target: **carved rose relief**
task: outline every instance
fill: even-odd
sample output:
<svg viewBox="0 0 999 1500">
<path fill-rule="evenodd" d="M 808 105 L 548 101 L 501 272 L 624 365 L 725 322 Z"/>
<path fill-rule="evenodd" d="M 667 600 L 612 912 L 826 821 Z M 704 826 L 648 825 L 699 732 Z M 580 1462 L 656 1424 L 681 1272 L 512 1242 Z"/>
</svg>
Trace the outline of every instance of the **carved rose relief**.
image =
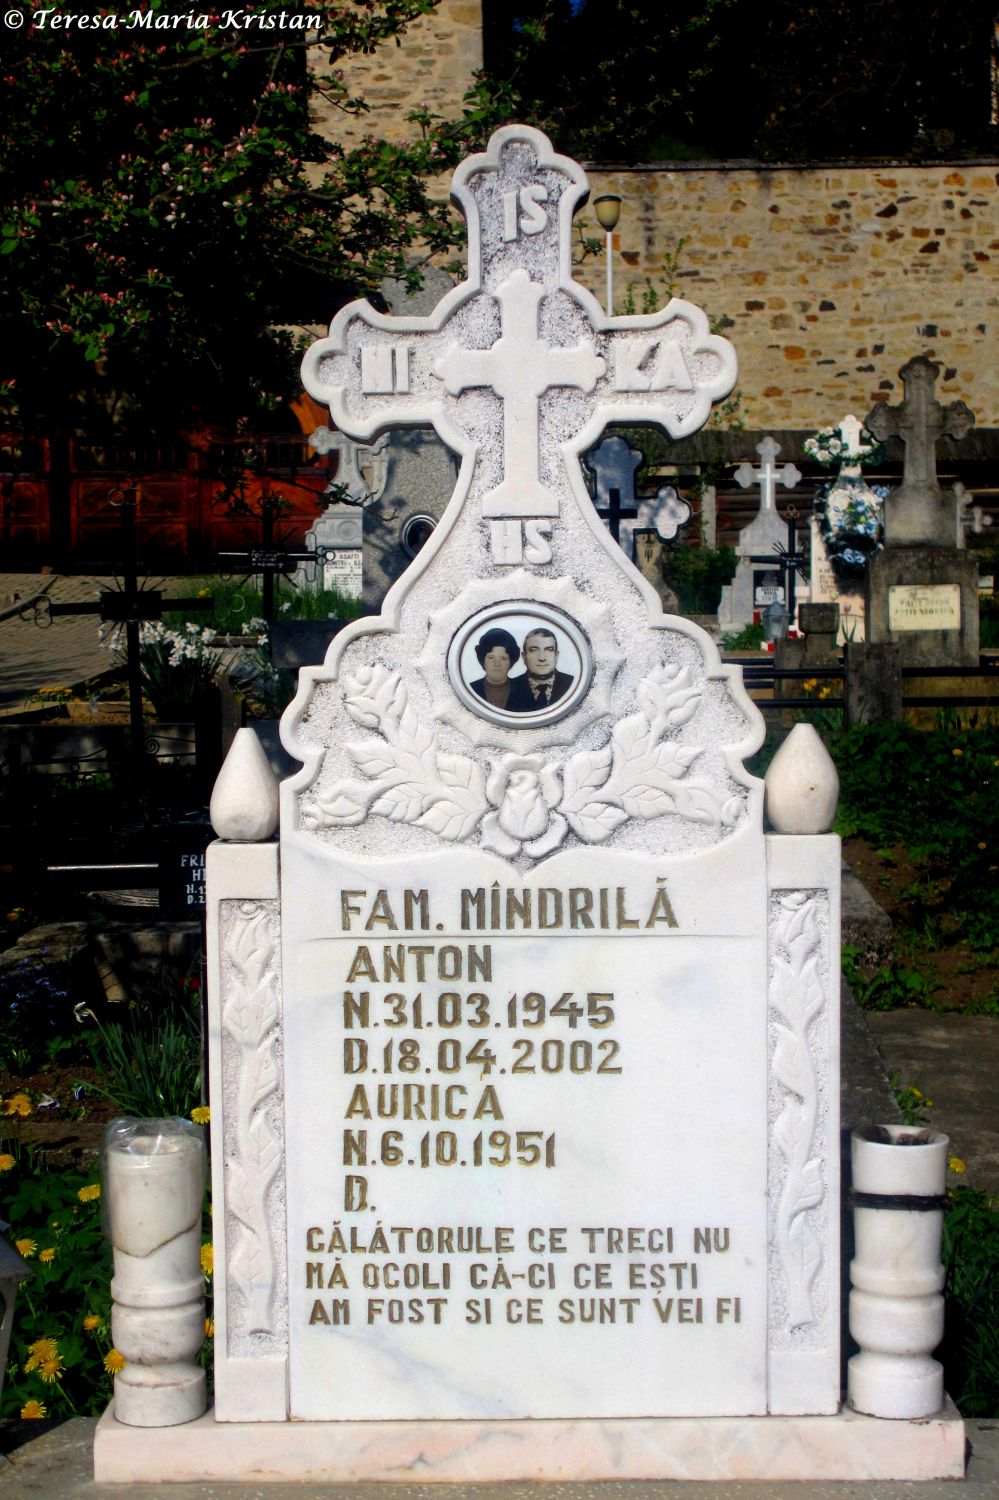
<svg viewBox="0 0 999 1500">
<path fill-rule="evenodd" d="M 344 683 L 346 710 L 357 725 L 375 731 L 377 736 L 347 743 L 346 749 L 365 780 L 342 778 L 318 791 L 302 811 L 308 827 L 349 827 L 375 815 L 423 827 L 450 841 L 468 840 L 478 832 L 480 846 L 509 857 L 522 851 L 538 859 L 558 848 L 570 830 L 584 843 L 601 844 L 629 819 L 647 819 L 669 814 L 722 829 L 736 826 L 744 804 L 738 792 L 723 798 L 711 781 L 691 774 L 705 747 L 680 742 L 676 733 L 693 719 L 701 705 L 705 684 L 692 667 L 667 665 L 657 668 L 639 685 L 637 712 L 616 723 L 607 746 L 547 760 L 538 754 L 502 754 L 484 769 L 474 758 L 441 750 L 434 730 L 414 711 L 399 672 L 379 666 L 363 669 Z"/>
</svg>

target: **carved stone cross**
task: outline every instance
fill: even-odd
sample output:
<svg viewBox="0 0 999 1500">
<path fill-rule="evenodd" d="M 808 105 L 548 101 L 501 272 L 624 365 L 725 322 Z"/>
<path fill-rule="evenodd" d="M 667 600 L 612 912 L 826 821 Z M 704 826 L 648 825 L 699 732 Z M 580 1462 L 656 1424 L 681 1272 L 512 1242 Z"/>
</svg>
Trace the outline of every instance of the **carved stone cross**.
<svg viewBox="0 0 999 1500">
<path fill-rule="evenodd" d="M 842 419 L 837 428 L 846 450 L 844 457 L 846 462 L 854 462 L 860 458 L 864 448 L 861 438 L 865 430 L 865 425 L 851 413 Z"/>
<path fill-rule="evenodd" d="M 769 434 L 756 447 L 756 451 L 760 456 L 762 465 L 757 469 L 747 462 L 734 471 L 733 477 L 741 487 L 748 488 L 755 482 L 759 482 L 761 493 L 761 511 L 770 511 L 775 509 L 776 488 L 778 483 L 789 489 L 795 487 L 802 477 L 795 465 L 787 463 L 779 471 L 774 463 L 781 448 Z"/>
<path fill-rule="evenodd" d="M 866 427 L 882 442 L 893 436 L 904 442 L 903 482 L 885 501 L 885 546 L 931 544 L 954 546 L 957 527 L 956 502 L 952 495 L 945 495 L 937 479 L 935 450 L 938 439 L 946 434 L 961 440 L 976 422 L 973 414 L 963 402 L 953 402 L 946 408 L 934 399 L 934 388 L 941 366 L 920 354 L 900 369 L 906 399 L 896 408 L 882 403 L 876 404 L 866 419 Z"/>
<path fill-rule="evenodd" d="M 329 405 L 337 428 L 362 441 L 394 426 L 433 425 L 444 442 L 463 455 L 458 488 L 490 523 L 492 560 L 501 564 L 543 566 L 552 558 L 549 540 L 571 494 L 579 505 L 588 505 L 578 454 L 592 446 L 608 423 L 655 423 L 677 438 L 696 431 L 736 381 L 736 355 L 727 340 L 711 334 L 702 310 L 677 298 L 651 316 L 608 317 L 591 294 L 571 278 L 572 215 L 589 190 L 579 165 L 554 153 L 547 137 L 531 127 L 507 126 L 494 133 L 486 152 L 468 159 L 456 171 L 451 193 L 468 221 L 468 276 L 426 317 L 395 317 L 378 313 L 367 302 L 353 302 L 336 316 L 328 337 L 311 346 L 303 365 L 303 382 L 313 396 Z"/>
</svg>

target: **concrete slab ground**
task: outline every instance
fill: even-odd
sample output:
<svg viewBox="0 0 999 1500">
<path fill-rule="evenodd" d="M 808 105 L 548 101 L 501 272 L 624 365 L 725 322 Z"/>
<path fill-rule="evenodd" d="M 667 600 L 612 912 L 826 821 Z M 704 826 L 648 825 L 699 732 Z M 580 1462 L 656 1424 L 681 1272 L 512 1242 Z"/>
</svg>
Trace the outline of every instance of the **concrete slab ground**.
<svg viewBox="0 0 999 1500">
<path fill-rule="evenodd" d="M 78 684 L 112 666 L 111 654 L 100 646 L 98 638 L 99 619 L 93 615 L 59 617 L 44 625 L 44 601 L 66 603 L 93 602 L 103 588 L 115 587 L 114 579 L 89 576 L 73 577 L 0 573 L 0 713 L 18 710 L 41 687 Z M 41 600 L 41 609 L 32 612 L 30 600 Z"/>
<path fill-rule="evenodd" d="M 76 1418 L 13 1453 L 0 1474 L 0 1500 L 151 1500 L 157 1495 L 173 1500 L 304 1500 L 423 1500 L 806 1500 L 951 1500 L 995 1500 L 999 1493 L 999 1421 L 968 1422 L 970 1456 L 965 1481 L 772 1483 L 766 1482 L 606 1482 L 598 1484 L 467 1484 L 443 1485 L 381 1484 L 206 1483 L 97 1485 L 92 1480 L 92 1445 L 96 1419 Z M 183 1428 L 176 1429 L 178 1443 L 183 1441 Z"/>
</svg>

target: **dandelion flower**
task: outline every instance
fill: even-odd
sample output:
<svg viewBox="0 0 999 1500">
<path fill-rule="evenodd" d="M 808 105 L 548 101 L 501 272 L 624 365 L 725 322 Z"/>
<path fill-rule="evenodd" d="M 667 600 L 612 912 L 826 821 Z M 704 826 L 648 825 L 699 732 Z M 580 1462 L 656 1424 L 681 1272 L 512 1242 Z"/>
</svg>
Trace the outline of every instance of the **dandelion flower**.
<svg viewBox="0 0 999 1500">
<path fill-rule="evenodd" d="M 200 1264 L 204 1275 L 208 1277 L 212 1275 L 214 1266 L 213 1246 L 209 1241 L 201 1245 L 200 1254 Z"/>
<path fill-rule="evenodd" d="M 978 850 L 984 850 L 987 848 L 987 844 L 984 842 L 979 842 L 977 845 Z"/>
<path fill-rule="evenodd" d="M 955 757 L 962 757 L 964 752 L 962 748 L 954 748 L 952 751 L 952 755 Z"/>
<path fill-rule="evenodd" d="M 0 1173 L 10 1171 L 15 1165 L 15 1160 L 14 1156 L 8 1153 L 0 1153 Z"/>
<path fill-rule="evenodd" d="M 39 1369 L 39 1374 L 42 1381 L 48 1384 L 53 1384 L 62 1379 L 63 1373 L 62 1360 L 58 1357 L 42 1360 Z"/>
<path fill-rule="evenodd" d="M 963 1174 L 966 1170 L 966 1164 L 963 1159 L 953 1155 L 949 1160 L 949 1164 L 950 1170 L 957 1174 Z"/>
<path fill-rule="evenodd" d="M 26 1238 L 15 1241 L 15 1248 L 24 1259 L 30 1259 L 35 1253 L 37 1249 L 37 1245 L 35 1241 L 29 1238 Z"/>
<path fill-rule="evenodd" d="M 92 1332 L 99 1328 L 100 1324 L 100 1319 L 98 1315 L 94 1314 L 89 1314 L 84 1317 L 82 1326 L 85 1331 Z"/>
<path fill-rule="evenodd" d="M 194 1123 L 200 1125 L 205 1125 L 209 1123 L 210 1119 L 210 1106 L 197 1106 L 191 1112 L 191 1118 Z"/>
<path fill-rule="evenodd" d="M 77 1197 L 82 1202 L 89 1202 L 99 1199 L 101 1194 L 101 1188 L 99 1183 L 86 1185 L 78 1190 Z"/>
<path fill-rule="evenodd" d="M 25 1093 L 17 1093 L 7 1100 L 4 1106 L 4 1113 L 8 1116 L 18 1115 L 23 1118 L 29 1117 L 32 1108 L 30 1098 Z"/>
<path fill-rule="evenodd" d="M 208 1338 L 213 1338 L 215 1333 L 215 1327 L 214 1318 L 210 1317 L 206 1317 L 204 1321 L 205 1331 L 205 1336 Z"/>
<path fill-rule="evenodd" d="M 39 1253 L 39 1261 L 45 1264 L 49 1264 L 53 1262 L 57 1253 L 53 1247 L 45 1247 Z"/>
<path fill-rule="evenodd" d="M 47 1336 L 35 1341 L 27 1347 L 30 1355 L 37 1355 L 39 1359 L 54 1358 L 59 1356 L 58 1342 L 55 1338 Z"/>
<path fill-rule="evenodd" d="M 112 1347 L 104 1358 L 103 1362 L 104 1368 L 108 1373 L 113 1375 L 118 1373 L 125 1367 L 126 1363 L 124 1356 L 115 1348 Z"/>
<path fill-rule="evenodd" d="M 21 1409 L 20 1414 L 21 1418 L 25 1420 L 36 1420 L 45 1418 L 47 1415 L 47 1410 L 44 1404 L 34 1399 L 27 1401 Z"/>
</svg>

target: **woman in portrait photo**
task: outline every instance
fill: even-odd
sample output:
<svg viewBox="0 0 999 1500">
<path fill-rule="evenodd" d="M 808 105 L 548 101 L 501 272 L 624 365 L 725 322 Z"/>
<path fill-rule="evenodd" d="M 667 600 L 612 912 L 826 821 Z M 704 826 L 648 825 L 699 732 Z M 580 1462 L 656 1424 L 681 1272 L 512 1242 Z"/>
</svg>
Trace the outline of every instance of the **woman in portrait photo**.
<svg viewBox="0 0 999 1500">
<path fill-rule="evenodd" d="M 493 627 L 483 633 L 475 646 L 475 655 L 484 672 L 484 676 L 467 684 L 470 690 L 494 707 L 502 710 L 507 708 L 511 689 L 509 678 L 510 671 L 519 660 L 520 650 L 514 636 L 501 627 Z"/>
</svg>

